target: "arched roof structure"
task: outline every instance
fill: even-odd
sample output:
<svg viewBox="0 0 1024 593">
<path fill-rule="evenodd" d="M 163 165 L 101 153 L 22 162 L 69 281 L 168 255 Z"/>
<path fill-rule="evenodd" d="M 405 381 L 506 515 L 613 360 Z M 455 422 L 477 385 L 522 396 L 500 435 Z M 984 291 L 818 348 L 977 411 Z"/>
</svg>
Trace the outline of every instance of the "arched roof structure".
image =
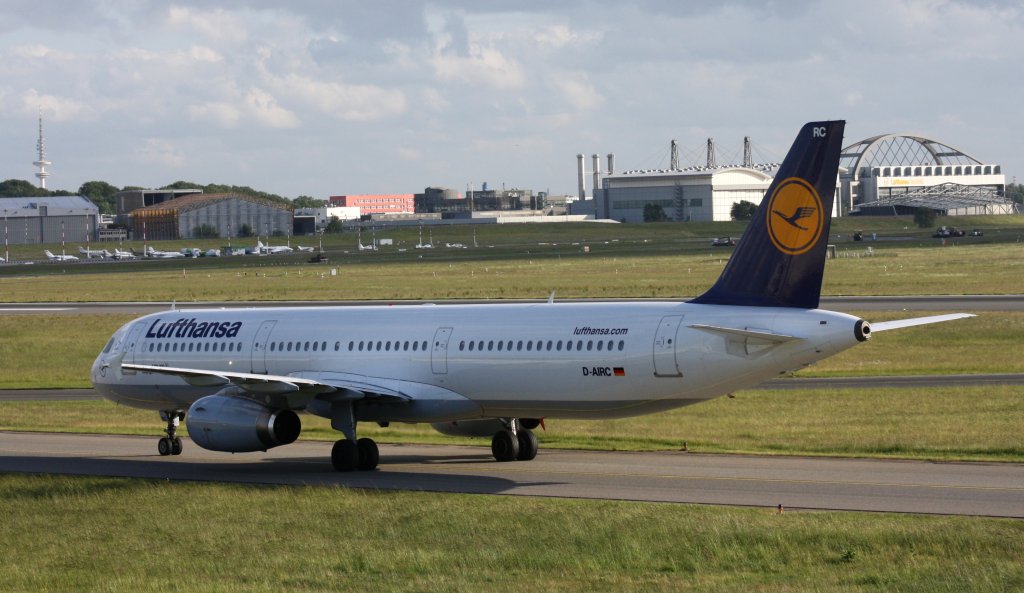
<svg viewBox="0 0 1024 593">
<path fill-rule="evenodd" d="M 855 179 L 859 178 L 863 167 L 899 165 L 966 165 L 983 164 L 980 160 L 958 149 L 937 141 L 920 136 L 900 134 L 885 134 L 867 138 L 843 148 L 840 157 L 840 166 L 846 168 Z"/>
<path fill-rule="evenodd" d="M 970 208 L 988 210 L 1010 204 L 1003 191 L 1004 183 L 999 165 L 985 164 L 970 154 L 942 142 L 920 136 L 904 134 L 883 134 L 858 141 L 843 148 L 840 155 L 840 165 L 844 170 L 841 175 L 845 195 L 851 199 L 850 206 L 889 207 L 893 206 L 924 207 L 946 210 Z M 870 182 L 867 195 L 861 196 L 861 180 Z"/>
</svg>

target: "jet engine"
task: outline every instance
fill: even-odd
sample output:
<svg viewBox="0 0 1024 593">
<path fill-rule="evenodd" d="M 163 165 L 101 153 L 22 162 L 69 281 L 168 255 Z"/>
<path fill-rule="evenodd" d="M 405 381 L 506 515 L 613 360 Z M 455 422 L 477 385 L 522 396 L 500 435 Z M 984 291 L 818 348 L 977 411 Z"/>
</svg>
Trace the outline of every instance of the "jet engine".
<svg viewBox="0 0 1024 593">
<path fill-rule="evenodd" d="M 500 419 L 478 419 L 433 423 L 431 426 L 440 433 L 450 436 L 491 437 L 496 433 L 507 427 Z M 540 419 L 519 419 L 519 427 L 532 430 L 540 425 Z"/>
<path fill-rule="evenodd" d="M 210 395 L 197 400 L 189 409 L 186 420 L 189 435 L 194 442 L 205 449 L 228 452 L 247 452 L 260 451 L 294 442 L 301 432 L 301 423 L 297 413 L 288 409 L 270 409 L 257 402 L 247 398 L 221 395 Z"/>
</svg>

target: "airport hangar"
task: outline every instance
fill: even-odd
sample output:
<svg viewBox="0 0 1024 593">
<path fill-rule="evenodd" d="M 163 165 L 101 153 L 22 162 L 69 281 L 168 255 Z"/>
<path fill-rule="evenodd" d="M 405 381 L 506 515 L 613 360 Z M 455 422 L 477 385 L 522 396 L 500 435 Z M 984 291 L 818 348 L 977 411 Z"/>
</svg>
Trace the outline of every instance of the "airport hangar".
<svg viewBox="0 0 1024 593">
<path fill-rule="evenodd" d="M 1016 212 L 1014 203 L 1005 197 L 1005 178 L 998 164 L 987 164 L 949 145 L 919 136 L 887 134 L 864 139 L 842 149 L 833 216 L 853 214 L 876 215 L 906 215 L 923 206 L 948 215 L 984 214 L 1010 214 Z M 730 221 L 732 205 L 742 200 L 759 205 L 777 169 L 777 164 L 752 164 L 749 160 L 742 166 L 695 166 L 613 173 L 613 155 L 608 155 L 608 173 L 601 175 L 598 155 L 594 155 L 594 197 L 574 202 L 570 211 L 574 214 L 592 214 L 594 218 L 643 223 L 644 207 L 649 204 L 659 205 L 671 221 Z M 581 154 L 580 161 L 580 192 L 584 192 Z"/>
<path fill-rule="evenodd" d="M 8 197 L 0 198 L 0 212 L 3 216 L 3 220 L 5 240 L 11 244 L 27 244 L 58 243 L 62 241 L 81 242 L 96 238 L 98 232 L 99 208 L 89 200 L 81 196 L 52 196 L 50 197 Z"/>
<path fill-rule="evenodd" d="M 275 236 L 291 236 L 293 225 L 293 212 L 291 208 L 268 200 L 236 193 L 210 194 L 195 193 L 178 197 L 132 211 L 130 217 L 134 239 L 159 240 L 190 239 L 199 237 L 201 229 L 214 229 L 220 238 L 240 237 L 243 226 L 248 226 L 252 235 Z"/>
</svg>

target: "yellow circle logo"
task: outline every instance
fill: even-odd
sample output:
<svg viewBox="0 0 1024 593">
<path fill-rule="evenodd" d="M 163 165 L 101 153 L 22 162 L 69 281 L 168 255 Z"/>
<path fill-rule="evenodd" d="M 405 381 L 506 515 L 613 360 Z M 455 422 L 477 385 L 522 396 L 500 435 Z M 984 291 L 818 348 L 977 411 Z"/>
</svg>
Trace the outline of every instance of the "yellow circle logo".
<svg viewBox="0 0 1024 593">
<path fill-rule="evenodd" d="M 810 250 L 819 238 L 824 226 L 824 215 L 821 200 L 814 188 L 803 179 L 792 177 L 782 181 L 768 200 L 766 218 L 769 237 L 777 249 L 788 255 L 800 255 Z"/>
</svg>

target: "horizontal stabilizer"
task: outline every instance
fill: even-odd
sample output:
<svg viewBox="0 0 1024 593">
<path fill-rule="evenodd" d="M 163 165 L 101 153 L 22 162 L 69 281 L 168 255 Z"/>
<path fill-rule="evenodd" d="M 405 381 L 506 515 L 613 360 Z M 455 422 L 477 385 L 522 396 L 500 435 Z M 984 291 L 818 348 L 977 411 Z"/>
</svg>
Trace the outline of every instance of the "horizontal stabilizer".
<svg viewBox="0 0 1024 593">
<path fill-rule="evenodd" d="M 710 333 L 724 335 L 728 337 L 748 338 L 775 343 L 783 343 L 796 340 L 802 340 L 803 338 L 787 335 L 757 330 L 730 328 L 700 324 L 688 325 L 692 328 Z"/>
<path fill-rule="evenodd" d="M 966 318 L 975 317 L 973 314 L 961 313 L 948 314 L 916 318 L 900 320 L 880 322 L 873 322 L 870 326 L 872 332 L 879 332 L 916 326 L 937 323 Z"/>
</svg>

